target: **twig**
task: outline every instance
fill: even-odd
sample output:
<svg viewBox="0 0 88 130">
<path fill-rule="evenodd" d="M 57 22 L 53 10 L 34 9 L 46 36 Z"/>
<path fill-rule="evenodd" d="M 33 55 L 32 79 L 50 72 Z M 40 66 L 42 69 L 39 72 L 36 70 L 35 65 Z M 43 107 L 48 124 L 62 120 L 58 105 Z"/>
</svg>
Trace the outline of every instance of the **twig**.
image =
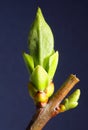
<svg viewBox="0 0 88 130">
<path fill-rule="evenodd" d="M 79 80 L 76 76 L 76 75 L 71 74 L 67 79 L 62 85 L 60 88 L 53 96 L 49 101 L 45 107 L 44 108 L 40 108 L 37 110 L 36 111 L 36 112 L 31 121 L 26 129 L 27 130 L 42 130 L 46 124 L 51 118 L 60 113 L 60 109 L 59 106 L 62 101 L 73 87 L 75 86 L 75 84 L 79 82 Z"/>
</svg>

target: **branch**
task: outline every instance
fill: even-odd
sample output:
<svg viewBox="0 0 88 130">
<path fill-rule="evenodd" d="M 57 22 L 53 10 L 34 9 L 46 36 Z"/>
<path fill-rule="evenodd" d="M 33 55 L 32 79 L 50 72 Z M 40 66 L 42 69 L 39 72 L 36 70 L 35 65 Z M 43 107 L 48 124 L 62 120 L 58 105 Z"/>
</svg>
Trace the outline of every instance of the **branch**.
<svg viewBox="0 0 88 130">
<path fill-rule="evenodd" d="M 62 101 L 73 87 L 75 86 L 75 84 L 79 82 L 79 80 L 76 76 L 76 75 L 71 74 L 67 79 L 62 85 L 60 88 L 53 96 L 49 101 L 45 107 L 44 108 L 40 108 L 37 110 L 36 111 L 36 112 L 31 121 L 26 129 L 27 130 L 42 130 L 43 128 L 50 119 L 56 115 L 60 113 L 60 109 L 59 106 Z"/>
</svg>

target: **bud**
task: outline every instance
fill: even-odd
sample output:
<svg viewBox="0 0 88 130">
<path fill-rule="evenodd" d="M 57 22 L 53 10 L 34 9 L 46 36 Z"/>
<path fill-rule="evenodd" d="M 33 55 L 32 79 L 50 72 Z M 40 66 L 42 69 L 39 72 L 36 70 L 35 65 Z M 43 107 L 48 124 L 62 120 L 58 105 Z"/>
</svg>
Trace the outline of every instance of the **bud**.
<svg viewBox="0 0 88 130">
<path fill-rule="evenodd" d="M 60 112 L 62 112 L 66 111 L 66 109 L 64 105 L 62 104 L 60 104 L 59 109 L 60 107 Z"/>
<path fill-rule="evenodd" d="M 37 92 L 34 98 L 34 101 L 37 103 L 41 102 L 42 103 L 46 103 L 48 100 L 48 98 L 45 92 L 41 91 L 39 92 Z"/>
<path fill-rule="evenodd" d="M 78 89 L 74 91 L 69 97 L 64 100 L 63 105 L 65 106 L 66 110 L 72 109 L 78 106 L 78 102 L 80 95 L 80 89 Z"/>
</svg>

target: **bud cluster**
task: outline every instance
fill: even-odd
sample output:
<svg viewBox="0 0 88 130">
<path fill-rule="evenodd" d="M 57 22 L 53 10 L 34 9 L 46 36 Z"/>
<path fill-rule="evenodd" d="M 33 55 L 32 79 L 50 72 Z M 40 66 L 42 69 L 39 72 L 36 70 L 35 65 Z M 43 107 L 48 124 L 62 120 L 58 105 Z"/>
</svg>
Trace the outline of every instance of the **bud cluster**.
<svg viewBox="0 0 88 130">
<path fill-rule="evenodd" d="M 52 31 L 48 24 L 46 22 L 43 16 L 42 12 L 40 8 L 38 8 L 35 19 L 33 22 L 33 23 L 29 32 L 28 39 L 28 47 L 30 54 L 28 54 L 24 52 L 23 55 L 24 60 L 29 73 L 30 73 L 30 81 L 28 85 L 28 88 L 30 96 L 32 97 L 36 105 L 40 104 L 41 107 L 48 102 L 48 100 L 52 95 L 54 91 L 54 85 L 52 81 L 57 67 L 59 54 L 57 50 L 55 53 L 54 46 L 54 39 Z"/>
</svg>

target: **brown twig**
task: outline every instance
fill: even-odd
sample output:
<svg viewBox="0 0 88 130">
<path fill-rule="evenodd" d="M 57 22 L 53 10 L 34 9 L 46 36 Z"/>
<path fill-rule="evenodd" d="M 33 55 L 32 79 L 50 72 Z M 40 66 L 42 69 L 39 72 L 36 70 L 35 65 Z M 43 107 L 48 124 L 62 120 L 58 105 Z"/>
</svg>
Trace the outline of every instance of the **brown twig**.
<svg viewBox="0 0 88 130">
<path fill-rule="evenodd" d="M 76 75 L 71 74 L 67 79 L 62 85 L 58 91 L 57 91 L 49 101 L 45 107 L 44 108 L 40 108 L 37 110 L 36 111 L 36 112 L 31 121 L 26 129 L 27 130 L 42 130 L 48 121 L 54 116 L 60 113 L 60 109 L 59 106 L 62 101 L 69 92 L 75 85 L 75 84 L 79 82 L 79 80 L 76 76 Z"/>
</svg>

